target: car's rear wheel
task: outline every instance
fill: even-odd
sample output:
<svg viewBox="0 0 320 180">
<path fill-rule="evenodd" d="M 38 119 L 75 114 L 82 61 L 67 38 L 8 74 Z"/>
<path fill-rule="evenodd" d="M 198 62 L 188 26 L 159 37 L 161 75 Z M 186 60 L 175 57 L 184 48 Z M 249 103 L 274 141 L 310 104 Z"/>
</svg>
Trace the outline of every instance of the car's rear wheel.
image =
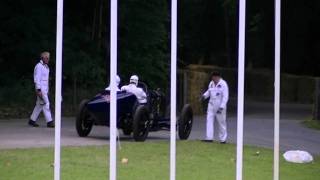
<svg viewBox="0 0 320 180">
<path fill-rule="evenodd" d="M 88 136 L 91 131 L 93 124 L 93 119 L 89 113 L 87 108 L 86 105 L 88 102 L 88 100 L 82 100 L 82 102 L 80 103 L 76 119 L 76 128 L 77 132 L 80 137 L 84 137 Z"/>
<path fill-rule="evenodd" d="M 135 141 L 145 141 L 145 140 L 147 137 L 149 132 L 150 122 L 149 118 L 149 114 L 147 106 L 143 105 L 139 105 L 136 110 L 134 115 L 133 124 L 133 137 Z"/>
<path fill-rule="evenodd" d="M 178 123 L 178 130 L 179 138 L 182 140 L 187 140 L 191 132 L 193 121 L 193 112 L 191 106 L 189 104 L 185 104 L 181 112 L 181 114 Z"/>
</svg>

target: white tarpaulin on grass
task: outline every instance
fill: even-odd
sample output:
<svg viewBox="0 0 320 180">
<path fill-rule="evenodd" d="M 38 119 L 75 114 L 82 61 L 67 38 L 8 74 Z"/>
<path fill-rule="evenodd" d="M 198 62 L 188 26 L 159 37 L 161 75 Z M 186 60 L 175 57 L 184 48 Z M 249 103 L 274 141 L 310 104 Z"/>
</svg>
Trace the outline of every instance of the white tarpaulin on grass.
<svg viewBox="0 0 320 180">
<path fill-rule="evenodd" d="M 292 151 L 288 151 L 283 154 L 284 159 L 289 162 L 296 163 L 309 163 L 313 161 L 313 158 L 311 154 L 305 151 L 297 150 L 290 150 Z"/>
</svg>

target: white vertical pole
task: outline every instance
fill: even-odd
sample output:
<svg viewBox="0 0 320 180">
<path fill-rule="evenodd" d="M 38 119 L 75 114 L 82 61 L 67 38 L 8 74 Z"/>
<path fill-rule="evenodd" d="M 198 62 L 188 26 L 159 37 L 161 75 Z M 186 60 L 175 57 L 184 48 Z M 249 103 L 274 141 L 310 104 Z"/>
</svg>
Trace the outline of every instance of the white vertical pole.
<svg viewBox="0 0 320 180">
<path fill-rule="evenodd" d="M 111 89 L 110 96 L 110 146 L 109 167 L 109 180 L 116 180 L 117 168 L 116 169 L 117 164 L 116 160 L 117 158 L 116 147 L 117 125 L 117 107 L 116 86 L 117 62 L 117 9 L 118 1 L 116 0 L 111 0 L 111 3 L 110 28 L 110 80 Z"/>
<path fill-rule="evenodd" d="M 63 25 L 63 0 L 58 0 L 57 3 L 57 19 L 56 40 L 56 69 L 55 100 L 55 137 L 54 158 L 54 180 L 60 180 L 60 162 L 61 140 L 61 96 L 62 74 L 62 57 Z"/>
<path fill-rule="evenodd" d="M 279 132 L 280 112 L 280 50 L 281 40 L 280 36 L 281 30 L 281 0 L 275 0 L 275 85 L 274 94 L 275 92 L 274 101 L 274 164 L 273 168 L 274 172 L 273 171 L 274 175 L 273 180 L 278 180 L 279 178 Z"/>
<path fill-rule="evenodd" d="M 236 172 L 236 179 L 238 180 L 242 180 L 243 162 L 243 129 L 244 107 L 244 90 L 245 58 L 245 32 L 246 4 L 246 0 L 240 0 L 239 5 L 239 32 L 238 53 L 238 95 L 237 116 L 237 151 Z"/>
<path fill-rule="evenodd" d="M 171 118 L 170 135 L 170 180 L 175 180 L 176 176 L 176 82 L 177 74 L 176 76 L 177 62 L 177 0 L 172 0 L 171 3 L 171 82 L 171 93 L 170 91 L 171 97 L 171 105 L 170 120 Z"/>
</svg>

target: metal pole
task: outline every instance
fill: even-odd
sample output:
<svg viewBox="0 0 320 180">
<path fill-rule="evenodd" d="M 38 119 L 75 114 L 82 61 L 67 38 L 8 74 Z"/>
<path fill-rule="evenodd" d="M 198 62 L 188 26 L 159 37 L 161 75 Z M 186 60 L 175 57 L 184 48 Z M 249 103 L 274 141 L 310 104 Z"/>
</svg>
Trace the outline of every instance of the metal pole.
<svg viewBox="0 0 320 180">
<path fill-rule="evenodd" d="M 275 81 L 274 94 L 275 92 L 274 101 L 274 165 L 273 169 L 274 171 L 274 175 L 273 180 L 278 180 L 279 178 L 279 136 L 280 106 L 280 55 L 281 35 L 280 37 L 281 29 L 281 0 L 275 0 Z"/>
<path fill-rule="evenodd" d="M 238 180 L 242 180 L 243 162 L 243 129 L 244 107 L 244 87 L 245 65 L 245 30 L 246 4 L 246 0 L 240 0 L 239 5 L 239 30 L 238 61 L 238 92 L 237 119 L 237 151 L 236 172 L 236 179 Z"/>
<path fill-rule="evenodd" d="M 117 163 L 116 161 L 117 157 L 116 149 L 117 125 L 116 126 L 117 112 L 117 102 L 116 85 L 117 63 L 117 9 L 118 1 L 116 0 L 111 0 L 111 13 L 110 18 L 111 16 L 110 25 L 110 45 L 111 43 L 110 50 L 110 84 L 111 88 L 110 97 L 110 146 L 109 167 L 109 180 L 116 180 L 116 175 L 117 171 L 116 167 Z"/>
<path fill-rule="evenodd" d="M 63 0 L 58 0 L 57 3 L 57 26 L 56 33 L 57 31 L 56 38 L 56 69 L 55 100 L 55 138 L 54 157 L 54 180 L 60 180 L 60 162 L 61 140 L 61 96 L 62 74 L 62 55 L 63 27 Z"/>
<path fill-rule="evenodd" d="M 171 82 L 171 93 L 170 91 L 171 97 L 171 110 L 170 115 L 171 121 L 170 132 L 170 180 L 175 180 L 176 176 L 176 85 L 177 71 L 176 73 L 177 65 L 177 0 L 172 0 L 171 3 Z"/>
</svg>

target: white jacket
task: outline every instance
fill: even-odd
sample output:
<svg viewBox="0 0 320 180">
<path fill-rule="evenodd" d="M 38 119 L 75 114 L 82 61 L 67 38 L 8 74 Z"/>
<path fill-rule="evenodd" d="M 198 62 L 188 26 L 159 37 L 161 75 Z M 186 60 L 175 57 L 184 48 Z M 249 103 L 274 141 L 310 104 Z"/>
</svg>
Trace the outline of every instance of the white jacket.
<svg viewBox="0 0 320 180">
<path fill-rule="evenodd" d="M 216 85 L 212 80 L 209 84 L 208 89 L 203 95 L 203 96 L 205 99 L 210 98 L 209 103 L 209 105 L 213 105 L 216 108 L 220 108 L 225 109 L 229 98 L 229 91 L 227 83 L 222 79 L 220 79 L 220 80 Z"/>
<path fill-rule="evenodd" d="M 40 60 L 39 64 L 38 62 L 34 69 L 34 78 L 35 88 L 36 90 L 40 89 L 42 93 L 48 93 L 49 89 L 49 75 L 50 69 L 49 71 L 49 66 L 46 64 L 41 60 Z"/>
<path fill-rule="evenodd" d="M 137 97 L 139 103 L 147 103 L 147 98 L 146 94 L 143 90 L 143 89 L 138 87 L 134 84 L 128 84 L 130 85 L 123 86 L 121 87 L 121 91 L 125 91 L 129 92 L 133 94 Z"/>
</svg>

